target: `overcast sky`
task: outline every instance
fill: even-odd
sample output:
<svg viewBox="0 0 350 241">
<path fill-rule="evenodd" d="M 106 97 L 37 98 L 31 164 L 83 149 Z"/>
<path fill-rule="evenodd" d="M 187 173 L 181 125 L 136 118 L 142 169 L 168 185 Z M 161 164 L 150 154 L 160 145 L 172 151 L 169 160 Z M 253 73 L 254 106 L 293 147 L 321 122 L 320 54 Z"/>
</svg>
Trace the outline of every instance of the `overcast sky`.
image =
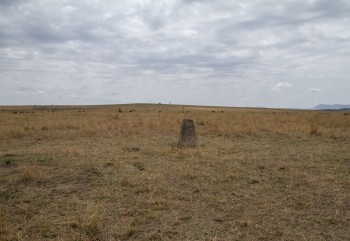
<svg viewBox="0 0 350 241">
<path fill-rule="evenodd" d="M 0 0 L 0 105 L 78 104 L 167 103 L 236 106 L 292 107 L 307 108 L 323 103 L 332 104 L 350 104 L 350 0 L 154 0 L 84 0 L 80 1 L 64 0 Z"/>
</svg>

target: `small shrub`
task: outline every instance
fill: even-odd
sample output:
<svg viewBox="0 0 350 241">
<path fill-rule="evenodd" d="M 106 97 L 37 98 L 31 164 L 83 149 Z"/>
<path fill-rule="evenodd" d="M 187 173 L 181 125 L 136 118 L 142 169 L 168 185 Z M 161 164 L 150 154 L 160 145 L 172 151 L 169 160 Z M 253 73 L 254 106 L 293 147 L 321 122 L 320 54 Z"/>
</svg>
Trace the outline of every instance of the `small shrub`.
<svg viewBox="0 0 350 241">
<path fill-rule="evenodd" d="M 136 162 L 132 162 L 132 166 L 133 166 L 139 170 L 140 171 L 144 171 L 145 170 L 145 166 L 143 162 L 139 161 L 134 161 Z"/>
<path fill-rule="evenodd" d="M 128 238 L 130 238 L 135 235 L 137 231 L 136 228 L 132 227 L 129 227 L 125 232 L 125 236 Z"/>
<path fill-rule="evenodd" d="M 15 156 L 17 155 L 11 154 L 5 154 L 7 155 L 3 155 L 0 160 L 0 162 L 4 163 L 4 164 L 8 165 L 12 164 L 15 160 Z"/>
<path fill-rule="evenodd" d="M 7 166 L 8 165 L 12 163 L 12 159 L 5 159 L 4 162 Z"/>
<path fill-rule="evenodd" d="M 43 131 L 48 131 L 49 129 L 49 127 L 45 125 L 46 126 L 42 126 L 41 129 Z"/>
</svg>

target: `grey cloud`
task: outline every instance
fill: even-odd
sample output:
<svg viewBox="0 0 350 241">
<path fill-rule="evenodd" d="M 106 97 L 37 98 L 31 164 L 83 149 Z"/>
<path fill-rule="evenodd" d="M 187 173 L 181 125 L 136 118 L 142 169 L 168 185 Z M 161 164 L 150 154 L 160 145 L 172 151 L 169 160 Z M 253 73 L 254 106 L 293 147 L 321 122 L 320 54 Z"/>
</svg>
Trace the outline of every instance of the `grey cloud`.
<svg viewBox="0 0 350 241">
<path fill-rule="evenodd" d="M 0 6 L 4 7 L 2 8 L 7 7 L 11 7 L 9 6 L 15 5 L 19 3 L 26 1 L 24 0 L 1 0 L 0 2 Z"/>
<path fill-rule="evenodd" d="M 319 17 L 325 17 L 329 18 L 336 17 L 336 18 L 343 17 L 349 19 L 350 3 L 349 1 L 345 0 L 332 1 L 324 0 L 319 0 L 315 2 L 310 6 L 310 10 L 313 11 L 317 12 Z"/>
</svg>

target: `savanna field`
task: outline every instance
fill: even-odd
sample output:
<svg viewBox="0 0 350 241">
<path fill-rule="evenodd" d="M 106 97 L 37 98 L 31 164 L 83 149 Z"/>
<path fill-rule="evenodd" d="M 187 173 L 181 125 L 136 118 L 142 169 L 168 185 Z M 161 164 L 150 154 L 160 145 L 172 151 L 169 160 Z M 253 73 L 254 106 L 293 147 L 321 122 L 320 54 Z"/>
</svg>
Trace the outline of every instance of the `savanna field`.
<svg viewBox="0 0 350 241">
<path fill-rule="evenodd" d="M 23 240 L 64 240 L 71 241 L 94 240 L 104 241 L 121 240 L 325 240 L 350 240 L 350 117 L 343 112 L 208 107 L 165 105 L 113 105 L 109 106 L 54 106 L 0 107 L 0 240 L 8 241 Z M 193 119 L 196 128 L 198 148 L 177 148 L 181 123 L 184 118 Z"/>
</svg>

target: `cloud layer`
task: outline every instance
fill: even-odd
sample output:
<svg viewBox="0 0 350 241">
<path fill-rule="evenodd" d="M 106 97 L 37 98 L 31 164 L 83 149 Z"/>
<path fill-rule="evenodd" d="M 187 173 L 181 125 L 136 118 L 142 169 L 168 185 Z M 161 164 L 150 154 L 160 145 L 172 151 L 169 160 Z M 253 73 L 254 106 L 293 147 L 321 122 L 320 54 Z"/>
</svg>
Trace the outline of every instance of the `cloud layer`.
<svg viewBox="0 0 350 241">
<path fill-rule="evenodd" d="M 237 106 L 308 107 L 321 103 L 350 103 L 349 93 L 350 83 L 348 79 L 350 62 L 350 2 L 346 0 L 280 1 L 275 0 L 229 1 L 164 0 L 156 1 L 147 0 L 137 1 L 101 1 L 97 0 L 75 1 L 39 0 L 33 1 L 15 0 L 0 2 L 0 104 L 86 104 L 152 102 Z"/>
</svg>

